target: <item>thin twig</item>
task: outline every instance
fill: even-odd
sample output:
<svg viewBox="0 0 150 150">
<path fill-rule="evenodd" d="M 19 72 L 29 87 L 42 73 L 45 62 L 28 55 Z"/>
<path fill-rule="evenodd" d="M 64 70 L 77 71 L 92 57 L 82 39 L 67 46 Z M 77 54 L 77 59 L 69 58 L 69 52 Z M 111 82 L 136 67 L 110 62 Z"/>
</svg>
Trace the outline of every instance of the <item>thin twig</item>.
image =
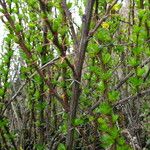
<svg viewBox="0 0 150 150">
<path fill-rule="evenodd" d="M 120 88 L 125 82 L 126 84 L 126 82 L 130 77 L 134 75 L 134 72 L 132 70 L 128 75 L 117 84 L 113 89 L 116 90 Z M 143 67 L 150 62 L 150 58 L 149 58 L 140 65 L 138 66 L 142 68 Z"/>
<path fill-rule="evenodd" d="M 29 80 L 27 80 L 22 84 L 18 90 L 12 97 L 7 104 L 6 104 L 4 109 L 1 113 L 1 115 L 3 115 L 10 104 L 13 102 L 20 92 L 24 87 L 30 80 L 31 78 L 32 80 L 33 76 L 37 74 L 37 71 L 36 71 L 27 79 Z M 54 64 L 55 62 L 56 61 L 60 59 L 62 57 L 60 56 L 56 58 L 55 58 L 44 65 L 39 68 L 40 71 L 41 69 L 41 71 L 45 69 L 45 68 Z M 72 53 L 68 55 L 73 55 L 73 53 Z"/>
<path fill-rule="evenodd" d="M 87 39 L 91 38 L 100 26 L 110 15 L 111 17 L 110 12 L 113 7 L 118 1 L 119 0 L 115 0 L 107 9 L 106 12 L 103 17 L 99 20 L 94 28 L 95 29 L 93 29 L 90 31 Z"/>
<path fill-rule="evenodd" d="M 71 31 L 71 35 L 74 42 L 77 48 L 78 45 L 78 41 L 77 38 L 73 24 L 73 20 L 71 14 L 71 13 L 67 7 L 66 0 L 63 0 L 62 3 L 62 7 L 64 10 L 67 18 L 69 22 L 69 24 Z"/>
<path fill-rule="evenodd" d="M 131 95 L 125 98 L 120 100 L 114 104 L 114 106 L 118 106 L 117 105 L 125 103 L 132 99 L 133 100 L 139 97 L 141 97 L 145 95 L 146 94 L 150 94 L 150 89 L 146 89 L 148 90 L 145 90 L 136 94 L 136 95 L 131 96 L 133 95 Z"/>
</svg>

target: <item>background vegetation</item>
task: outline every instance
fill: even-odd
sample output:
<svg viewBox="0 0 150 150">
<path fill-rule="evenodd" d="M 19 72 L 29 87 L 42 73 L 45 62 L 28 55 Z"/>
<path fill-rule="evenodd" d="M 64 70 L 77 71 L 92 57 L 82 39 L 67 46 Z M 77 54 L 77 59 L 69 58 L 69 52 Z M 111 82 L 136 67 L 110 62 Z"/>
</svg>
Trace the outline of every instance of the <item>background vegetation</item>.
<svg viewBox="0 0 150 150">
<path fill-rule="evenodd" d="M 116 150 L 138 150 L 150 148 L 150 107 L 149 103 L 150 95 L 150 28 L 150 0 L 76 0 L 72 1 L 60 0 L 0 0 L 1 21 L 5 27 L 6 33 L 0 51 L 0 150 L 53 150 L 99 150 L 103 149 Z"/>
</svg>

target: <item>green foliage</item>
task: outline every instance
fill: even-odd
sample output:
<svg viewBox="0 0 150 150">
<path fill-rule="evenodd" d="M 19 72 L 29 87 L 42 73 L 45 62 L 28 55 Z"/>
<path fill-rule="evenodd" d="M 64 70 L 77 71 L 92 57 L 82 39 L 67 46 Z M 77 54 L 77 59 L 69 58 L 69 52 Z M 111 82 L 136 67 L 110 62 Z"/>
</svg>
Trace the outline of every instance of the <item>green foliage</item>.
<svg viewBox="0 0 150 150">
<path fill-rule="evenodd" d="M 114 124 L 117 120 L 118 120 L 119 116 L 114 114 L 112 114 L 112 120 Z"/>
<path fill-rule="evenodd" d="M 137 77 L 131 77 L 129 80 L 129 81 L 133 87 L 135 87 L 139 86 L 143 83 L 142 79 L 140 79 Z"/>
<path fill-rule="evenodd" d="M 113 140 L 115 139 L 111 138 L 113 137 L 108 134 L 104 134 L 101 139 L 100 139 L 103 144 L 101 145 L 105 148 L 107 148 L 113 145 L 115 141 Z"/>
<path fill-rule="evenodd" d="M 76 118 L 78 119 L 75 119 L 73 123 L 75 125 L 73 126 L 78 126 L 83 124 L 84 122 L 85 121 L 81 118 Z"/>
<path fill-rule="evenodd" d="M 0 96 L 2 97 L 4 94 L 4 89 L 2 88 L 0 88 Z"/>
<path fill-rule="evenodd" d="M 108 53 L 103 53 L 102 58 L 103 63 L 106 64 L 110 61 L 111 57 L 112 56 Z"/>
<path fill-rule="evenodd" d="M 76 147 L 83 149 L 92 144 L 96 146 L 100 145 L 98 149 L 102 148 L 107 149 L 113 147 L 117 150 L 130 150 L 130 141 L 127 140 L 122 133 L 122 128 L 129 128 L 129 123 L 134 124 L 133 120 L 138 116 L 137 124 L 143 125 L 139 132 L 132 129 L 132 133 L 137 133 L 133 137 L 138 135 L 141 141 L 148 140 L 142 143 L 144 149 L 148 145 L 150 137 L 144 132 L 148 132 L 149 107 L 149 103 L 145 102 L 150 98 L 147 94 L 134 99 L 129 98 L 138 93 L 149 88 L 150 81 L 149 72 L 149 62 L 150 50 L 149 39 L 150 17 L 149 4 L 148 0 L 143 2 L 139 0 L 135 0 L 134 4 L 129 1 L 129 7 L 125 10 L 123 2 L 119 1 L 112 6 L 114 0 L 106 0 L 96 1 L 91 11 L 86 9 L 87 1 L 85 0 L 80 1 L 76 0 L 64 4 L 62 0 L 53 1 L 19 0 L 6 0 L 6 5 L 4 0 L 0 5 L 0 10 L 1 14 L 0 18 L 5 26 L 6 34 L 1 45 L 0 56 L 0 115 L 2 115 L 0 122 L 0 149 L 17 149 L 26 147 L 39 150 L 52 149 L 64 150 L 68 149 L 65 140 L 72 139 Z M 90 24 L 87 23 L 89 18 L 85 16 L 92 11 Z M 126 99 L 122 106 L 118 105 L 122 99 Z M 85 28 L 89 26 L 89 30 Z M 143 136 L 147 137 L 143 140 Z M 17 143 L 17 148 L 14 147 Z"/>
<path fill-rule="evenodd" d="M 4 118 L 0 118 L 0 126 L 1 130 L 3 127 L 8 125 L 8 120 Z"/>
<path fill-rule="evenodd" d="M 113 102 L 118 100 L 120 96 L 120 93 L 117 91 L 110 91 L 112 92 L 108 93 L 109 100 Z"/>
<path fill-rule="evenodd" d="M 139 65 L 139 61 L 134 57 L 129 57 L 129 64 L 133 67 L 134 67 Z"/>
<path fill-rule="evenodd" d="M 98 88 L 102 93 L 105 89 L 105 85 L 103 81 L 100 81 L 98 85 Z"/>
<path fill-rule="evenodd" d="M 66 150 L 66 148 L 64 144 L 62 143 L 61 142 L 58 146 L 57 150 Z"/>
<path fill-rule="evenodd" d="M 139 68 L 141 67 L 137 68 L 137 76 L 141 77 L 145 72 L 145 68 Z"/>
<path fill-rule="evenodd" d="M 108 30 L 102 28 L 98 30 L 100 31 L 97 32 L 97 37 L 100 41 L 105 42 L 110 42 L 111 40 L 110 34 Z"/>
<path fill-rule="evenodd" d="M 99 107 L 97 110 L 97 112 L 99 112 L 103 114 L 111 114 L 112 110 L 111 106 L 106 102 L 103 102 Z"/>
<path fill-rule="evenodd" d="M 35 147 L 35 149 L 40 150 L 45 150 L 45 149 L 44 145 L 38 144 L 36 144 Z"/>
</svg>

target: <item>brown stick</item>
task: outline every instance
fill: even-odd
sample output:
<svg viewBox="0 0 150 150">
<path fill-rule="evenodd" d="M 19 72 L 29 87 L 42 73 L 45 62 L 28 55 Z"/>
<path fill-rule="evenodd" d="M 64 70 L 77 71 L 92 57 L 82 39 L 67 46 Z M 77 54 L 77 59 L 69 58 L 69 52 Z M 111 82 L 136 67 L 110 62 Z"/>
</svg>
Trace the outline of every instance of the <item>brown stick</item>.
<svg viewBox="0 0 150 150">
<path fill-rule="evenodd" d="M 77 107 L 78 109 L 78 104 L 80 93 L 80 87 L 79 83 L 81 80 L 82 70 L 85 57 L 85 54 L 88 42 L 87 38 L 89 31 L 90 24 L 92 15 L 93 8 L 95 0 L 88 0 L 87 3 L 86 9 L 85 10 L 85 14 L 83 15 L 82 24 L 82 29 L 80 43 L 78 50 L 79 54 L 78 52 L 76 55 L 75 61 L 76 59 L 75 65 L 75 69 L 74 80 L 76 80 L 78 81 L 73 83 L 72 92 L 72 98 L 70 106 L 70 115 L 68 125 L 68 129 L 67 142 L 66 140 L 67 146 L 67 150 L 72 150 L 73 148 L 74 131 L 73 122 L 76 117 Z"/>
</svg>

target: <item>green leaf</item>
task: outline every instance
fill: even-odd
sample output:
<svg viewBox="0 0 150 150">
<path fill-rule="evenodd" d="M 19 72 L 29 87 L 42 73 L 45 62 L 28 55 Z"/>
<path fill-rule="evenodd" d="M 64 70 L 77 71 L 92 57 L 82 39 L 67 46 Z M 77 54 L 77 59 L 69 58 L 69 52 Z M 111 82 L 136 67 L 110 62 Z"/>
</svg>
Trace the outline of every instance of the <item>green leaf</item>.
<svg viewBox="0 0 150 150">
<path fill-rule="evenodd" d="M 59 32 L 62 36 L 66 34 L 68 31 L 69 30 L 67 26 L 62 27 L 64 28 L 59 28 Z"/>
<path fill-rule="evenodd" d="M 97 34 L 97 38 L 101 41 L 106 42 L 110 42 L 111 40 L 110 34 L 109 31 L 106 30 L 108 29 L 100 28 Z"/>
<path fill-rule="evenodd" d="M 99 129 L 99 130 L 104 131 L 105 131 L 105 132 L 109 130 L 108 124 L 104 118 L 100 117 L 99 119 L 98 117 Z"/>
<path fill-rule="evenodd" d="M 40 95 L 41 95 L 39 91 L 37 89 L 34 95 L 36 99 L 39 99 Z"/>
<path fill-rule="evenodd" d="M 103 81 L 100 81 L 98 85 L 98 88 L 102 93 L 105 89 L 105 85 Z"/>
<path fill-rule="evenodd" d="M 131 148 L 126 144 L 125 144 L 121 146 L 119 145 L 117 145 L 116 150 L 134 150 Z"/>
<path fill-rule="evenodd" d="M 139 9 L 138 12 L 138 17 L 140 18 L 144 17 L 144 16 L 146 12 L 147 11 L 143 9 Z"/>
<path fill-rule="evenodd" d="M 0 96 L 3 96 L 4 94 L 4 89 L 2 88 L 0 88 Z"/>
<path fill-rule="evenodd" d="M 16 24 L 15 28 L 16 26 L 16 31 L 19 32 L 24 28 L 18 23 L 19 24 Z"/>
<path fill-rule="evenodd" d="M 112 116 L 112 120 L 114 123 L 118 120 L 119 116 L 114 114 Z"/>
<path fill-rule="evenodd" d="M 37 46 L 37 51 L 40 53 L 43 51 L 42 44 Z"/>
<path fill-rule="evenodd" d="M 94 72 L 92 73 L 99 74 L 101 72 L 101 68 L 98 66 L 91 66 L 93 65 L 89 66 L 89 71 Z"/>
<path fill-rule="evenodd" d="M 24 15 L 22 14 L 18 14 L 18 17 L 20 20 L 24 18 Z"/>
<path fill-rule="evenodd" d="M 9 58 L 6 54 L 4 57 L 3 55 L 3 59 L 6 64 L 9 63 Z"/>
<path fill-rule="evenodd" d="M 124 46 L 118 45 L 117 45 L 114 50 L 118 52 L 123 52 L 124 50 Z"/>
<path fill-rule="evenodd" d="M 64 134 L 68 133 L 67 132 L 67 126 L 65 122 L 63 125 L 59 127 L 60 132 L 62 132 Z"/>
<path fill-rule="evenodd" d="M 64 144 L 62 143 L 61 142 L 58 146 L 57 150 L 66 150 L 66 148 Z"/>
<path fill-rule="evenodd" d="M 105 102 L 101 104 L 99 108 L 99 112 L 103 114 L 110 114 L 112 110 L 111 106 L 107 103 Z"/>
<path fill-rule="evenodd" d="M 12 39 L 12 38 L 8 36 L 3 39 L 8 43 L 10 43 Z"/>
<path fill-rule="evenodd" d="M 120 137 L 120 139 L 119 137 L 117 141 L 119 145 L 124 145 L 125 143 L 125 141 L 123 137 Z"/>
<path fill-rule="evenodd" d="M 133 67 L 137 66 L 138 64 L 139 66 L 139 61 L 134 57 L 130 57 L 128 61 L 129 64 Z"/>
<path fill-rule="evenodd" d="M 83 74 L 83 78 L 86 80 L 90 79 L 90 74 L 86 73 L 87 74 Z"/>
<path fill-rule="evenodd" d="M 109 133 L 114 140 L 118 138 L 119 134 L 119 129 L 118 131 L 117 127 L 114 127 L 110 129 L 109 132 Z"/>
<path fill-rule="evenodd" d="M 137 74 L 139 77 L 143 75 L 145 72 L 145 68 L 137 68 Z"/>
<path fill-rule="evenodd" d="M 84 119 L 80 118 L 76 118 L 73 123 L 74 126 L 78 126 L 83 124 L 84 123 Z"/>
<path fill-rule="evenodd" d="M 108 53 L 103 53 L 102 56 L 102 60 L 104 64 L 106 64 L 110 61 L 111 57 L 112 56 Z"/>
<path fill-rule="evenodd" d="M 44 110 L 46 108 L 47 104 L 47 102 L 44 102 L 40 103 L 40 102 L 35 105 L 35 106 L 37 110 Z"/>
<path fill-rule="evenodd" d="M 136 47 L 132 49 L 132 50 L 135 55 L 139 55 L 143 50 L 143 48 L 141 47 Z"/>
<path fill-rule="evenodd" d="M 133 32 L 138 33 L 140 32 L 141 29 L 142 28 L 136 25 L 134 25 L 133 30 Z"/>
<path fill-rule="evenodd" d="M 138 78 L 139 77 L 131 77 L 129 80 L 129 81 L 132 85 L 136 87 L 141 85 L 143 82 L 143 80 Z"/>
<path fill-rule="evenodd" d="M 69 3 L 68 1 L 67 6 L 69 10 L 72 6 L 72 3 L 70 2 Z"/>
<path fill-rule="evenodd" d="M 115 101 L 119 99 L 120 95 L 121 94 L 117 91 L 113 91 L 109 92 L 108 96 L 110 100 L 114 102 Z"/>
<path fill-rule="evenodd" d="M 45 146 L 42 144 L 36 144 L 35 147 L 36 150 L 45 150 Z"/>
<path fill-rule="evenodd" d="M 102 74 L 101 76 L 104 81 L 108 80 L 112 75 L 112 73 L 109 69 L 107 72 Z"/>
<path fill-rule="evenodd" d="M 104 148 L 107 148 L 114 144 L 115 141 L 114 140 L 109 134 L 105 134 L 101 137 L 100 141 L 101 139 L 102 145 Z"/>
<path fill-rule="evenodd" d="M 102 131 L 108 132 L 109 128 L 108 124 L 103 124 L 99 126 L 99 130 Z"/>
<path fill-rule="evenodd" d="M 37 25 L 31 22 L 30 24 L 29 22 L 29 27 L 32 28 L 33 28 Z"/>
<path fill-rule="evenodd" d="M 36 82 L 40 84 L 42 82 L 42 78 L 38 75 L 35 75 L 34 78 Z"/>
<path fill-rule="evenodd" d="M 3 118 L 2 120 L 0 117 L 0 128 L 5 127 L 3 126 L 7 126 L 8 122 L 8 120 Z"/>
<path fill-rule="evenodd" d="M 88 118 L 90 122 L 94 121 L 94 116 L 89 116 Z"/>
<path fill-rule="evenodd" d="M 90 43 L 88 47 L 88 52 L 91 57 L 94 57 L 99 53 L 100 49 L 98 45 L 96 44 Z"/>
<path fill-rule="evenodd" d="M 59 17 L 57 19 L 56 17 L 53 21 L 53 30 L 56 31 L 57 31 L 61 24 L 61 21 Z"/>
<path fill-rule="evenodd" d="M 18 2 L 18 0 L 13 0 L 13 1 L 16 5 Z"/>
<path fill-rule="evenodd" d="M 5 10 L 1 8 L 0 7 L 0 12 L 3 13 L 5 13 Z"/>
<path fill-rule="evenodd" d="M 102 124 L 106 124 L 106 120 L 104 118 L 100 117 L 98 119 L 98 123 Z"/>
</svg>

